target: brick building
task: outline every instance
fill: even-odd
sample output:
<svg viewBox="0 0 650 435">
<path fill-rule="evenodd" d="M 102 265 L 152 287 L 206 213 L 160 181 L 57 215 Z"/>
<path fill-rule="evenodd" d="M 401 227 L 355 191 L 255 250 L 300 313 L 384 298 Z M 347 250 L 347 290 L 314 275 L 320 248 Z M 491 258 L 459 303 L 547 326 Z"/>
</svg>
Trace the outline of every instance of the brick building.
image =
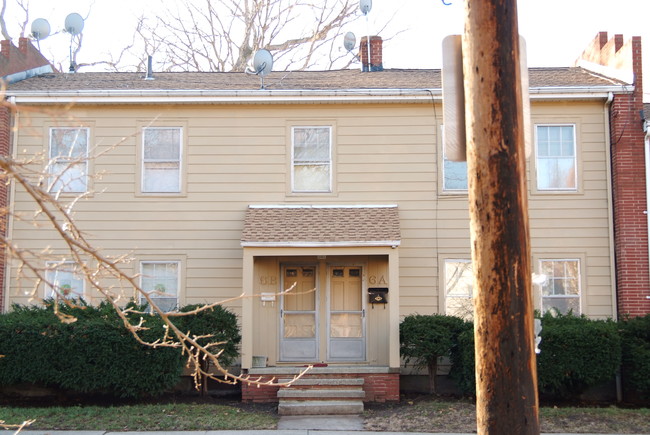
<svg viewBox="0 0 650 435">
<path fill-rule="evenodd" d="M 626 42 L 620 33 L 609 39 L 606 32 L 600 32 L 583 53 L 577 64 L 587 69 L 630 83 L 630 93 L 617 93 L 612 95 L 609 113 L 611 144 L 612 195 L 613 203 L 618 314 L 622 316 L 636 316 L 650 313 L 650 270 L 648 236 L 648 150 L 644 127 L 644 116 L 643 93 L 642 50 L 641 37 L 634 37 Z"/>
</svg>

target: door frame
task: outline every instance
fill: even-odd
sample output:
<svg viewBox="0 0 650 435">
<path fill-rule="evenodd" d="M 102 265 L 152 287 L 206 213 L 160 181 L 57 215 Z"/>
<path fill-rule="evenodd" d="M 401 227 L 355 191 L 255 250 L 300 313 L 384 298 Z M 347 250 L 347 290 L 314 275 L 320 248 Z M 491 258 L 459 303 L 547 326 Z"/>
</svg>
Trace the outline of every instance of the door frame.
<svg viewBox="0 0 650 435">
<path fill-rule="evenodd" d="M 314 297 L 315 301 L 314 308 L 315 333 L 314 338 L 315 356 L 312 358 L 284 358 L 283 352 L 284 332 L 284 294 L 280 295 L 279 313 L 280 318 L 278 323 L 279 327 L 278 344 L 278 362 L 309 362 L 318 361 L 320 354 L 320 314 L 320 300 L 319 267 L 318 263 L 309 262 L 301 263 L 290 263 L 280 263 L 280 279 L 281 293 L 287 289 L 285 282 L 287 268 L 305 268 L 312 267 L 314 271 L 315 292 Z M 307 342 L 312 340 L 302 338 L 294 338 L 295 342 Z"/>
<path fill-rule="evenodd" d="M 365 296 L 367 293 L 367 282 L 366 278 L 367 270 L 367 264 L 354 262 L 338 262 L 336 263 L 328 263 L 326 266 L 326 300 L 323 314 L 326 318 L 325 334 L 324 339 L 326 342 L 326 353 L 325 357 L 328 362 L 366 362 L 368 357 L 367 316 L 367 299 Z M 361 283 L 360 290 L 362 321 L 362 335 L 361 339 L 363 348 L 361 358 L 331 358 L 331 339 L 330 335 L 331 309 L 331 271 L 336 267 L 353 268 L 358 267 L 361 271 Z"/>
</svg>

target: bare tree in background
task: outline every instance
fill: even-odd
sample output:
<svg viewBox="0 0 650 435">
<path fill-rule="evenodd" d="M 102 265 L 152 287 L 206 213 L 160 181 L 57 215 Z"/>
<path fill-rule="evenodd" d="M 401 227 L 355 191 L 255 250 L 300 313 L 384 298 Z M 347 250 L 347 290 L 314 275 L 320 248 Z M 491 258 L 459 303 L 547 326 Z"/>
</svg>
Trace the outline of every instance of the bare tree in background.
<svg viewBox="0 0 650 435">
<path fill-rule="evenodd" d="M 342 47 L 342 34 L 344 27 L 359 18 L 358 1 L 354 0 L 226 0 L 217 2 L 208 0 L 198 0 L 176 5 L 175 10 L 168 6 L 161 14 L 151 19 L 141 17 L 137 32 L 144 42 L 146 54 L 155 56 L 158 64 L 166 71 L 244 71 L 253 53 L 259 49 L 266 49 L 272 52 L 279 69 L 305 70 L 315 66 L 324 69 L 349 66 L 354 58 L 338 47 Z"/>
<path fill-rule="evenodd" d="M 89 52 L 89 40 L 84 40 L 83 32 L 70 40 L 71 49 L 69 53 L 47 54 L 53 64 L 61 71 L 67 71 L 71 63 L 78 70 L 99 69 L 113 71 L 146 71 L 147 57 L 152 56 L 159 71 L 244 71 L 254 52 L 260 49 L 272 51 L 277 70 L 336 69 L 349 67 L 356 59 L 342 48 L 343 33 L 351 29 L 348 25 L 362 17 L 357 0 L 189 0 L 185 2 L 164 1 L 149 15 L 143 15 L 138 19 L 134 29 L 123 29 L 128 33 L 132 32 L 131 41 L 120 47 L 116 46 L 109 53 Z M 31 21 L 29 0 L 3 0 L 0 12 L 0 30 L 5 40 L 30 35 L 28 26 Z M 84 19 L 89 19 L 92 11 L 92 3 L 85 12 Z M 65 38 L 71 37 L 62 30 L 52 32 L 51 36 L 63 34 Z M 378 33 L 385 29 L 389 20 L 373 32 Z M 18 18 L 10 18 L 9 8 Z"/>
</svg>

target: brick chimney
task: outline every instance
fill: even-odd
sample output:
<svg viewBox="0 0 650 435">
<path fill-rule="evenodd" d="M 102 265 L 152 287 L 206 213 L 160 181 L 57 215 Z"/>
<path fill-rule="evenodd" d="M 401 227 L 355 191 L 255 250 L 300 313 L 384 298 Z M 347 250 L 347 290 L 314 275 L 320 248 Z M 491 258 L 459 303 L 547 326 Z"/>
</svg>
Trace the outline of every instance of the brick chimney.
<svg viewBox="0 0 650 435">
<path fill-rule="evenodd" d="M 646 190 L 646 175 L 648 170 L 645 166 L 645 135 L 643 129 L 643 82 L 641 38 L 637 36 L 625 41 L 622 35 L 618 34 L 609 40 L 606 32 L 599 32 L 575 64 L 586 69 L 622 80 L 634 86 L 632 93 L 615 93 L 610 109 L 610 120 L 613 210 L 614 220 L 614 239 L 616 259 L 616 276 L 618 312 L 620 316 L 638 316 L 650 313 L 650 263 L 648 247 L 648 221 L 647 217 L 648 201 Z M 621 86 L 622 90 L 630 90 L 631 86 Z"/>
<path fill-rule="evenodd" d="M 380 36 L 370 36 L 370 66 L 368 60 L 368 36 L 361 37 L 360 46 L 360 57 L 362 64 L 362 71 L 366 72 L 383 71 L 382 47 L 383 41 Z"/>
<path fill-rule="evenodd" d="M 10 40 L 4 40 L 0 41 L 0 76 L 9 83 L 20 80 L 39 74 L 56 71 L 54 67 L 50 63 L 31 42 L 28 38 L 20 37 L 18 43 L 18 47 L 14 46 Z"/>
</svg>

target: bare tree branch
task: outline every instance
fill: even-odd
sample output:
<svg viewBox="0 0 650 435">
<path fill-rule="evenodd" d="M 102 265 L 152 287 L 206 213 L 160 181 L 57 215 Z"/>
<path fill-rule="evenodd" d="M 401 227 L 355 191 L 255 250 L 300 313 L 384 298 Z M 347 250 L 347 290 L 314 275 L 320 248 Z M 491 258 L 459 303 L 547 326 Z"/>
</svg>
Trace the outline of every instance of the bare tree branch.
<svg viewBox="0 0 650 435">
<path fill-rule="evenodd" d="M 6 40 L 11 40 L 11 38 L 8 32 L 5 19 L 5 15 L 7 3 L 7 0 L 2 0 L 2 7 L 0 11 L 0 27 L 2 34 L 3 38 Z"/>
<path fill-rule="evenodd" d="M 83 277 L 116 311 L 124 326 L 139 343 L 154 348 L 166 347 L 179 348 L 186 357 L 188 367 L 192 368 L 195 385 L 198 389 L 207 378 L 223 383 L 243 382 L 259 385 L 278 385 L 275 378 L 268 380 L 243 374 L 234 374 L 220 364 L 221 342 L 209 341 L 203 345 L 200 340 L 211 337 L 180 330 L 172 320 L 177 317 L 193 315 L 242 298 L 259 296 L 241 296 L 204 305 L 188 312 L 166 312 L 157 305 L 154 294 L 143 289 L 139 281 L 139 276 L 126 273 L 124 266 L 132 260 L 128 254 L 112 257 L 103 254 L 92 242 L 74 219 L 74 208 L 78 201 L 91 193 L 62 196 L 61 181 L 65 179 L 61 174 L 67 170 L 83 163 L 85 158 L 66 158 L 67 166 L 61 170 L 61 161 L 52 156 L 49 160 L 42 155 L 20 160 L 7 156 L 0 156 L 0 182 L 13 183 L 34 202 L 34 214 L 30 217 L 13 213 L 14 220 L 27 223 L 37 228 L 50 228 L 65 245 L 65 250 L 46 248 L 39 251 L 22 248 L 7 236 L 0 237 L 0 244 L 15 263 L 16 277 L 21 281 L 30 281 L 34 284 L 28 293 L 32 301 L 43 302 L 38 296 L 39 289 L 44 284 L 51 289 L 57 301 L 74 307 L 75 301 L 67 298 L 64 290 L 48 277 L 48 271 L 69 260 L 76 266 Z M 147 329 L 147 318 L 151 313 L 162 318 L 165 329 L 163 335 L 153 341 L 145 341 L 139 333 Z M 135 295 L 138 300 L 145 300 L 152 313 L 139 312 L 124 306 Z M 66 323 L 76 322 L 76 318 L 60 311 L 58 302 L 52 306 L 59 320 Z M 96 150 L 92 154 L 96 160 L 121 145 L 128 138 L 123 138 L 121 142 L 100 152 Z M 20 109 L 6 101 L 0 104 L 15 112 Z M 0 216 L 7 218 L 10 212 L 6 208 L 0 210 Z M 59 172 L 48 170 L 56 162 Z M 308 367 L 293 379 L 298 379 L 308 371 Z M 279 293 L 295 292 L 293 287 Z M 21 111 L 38 110 L 20 107 Z M 110 281 L 118 284 L 109 285 Z"/>
</svg>

